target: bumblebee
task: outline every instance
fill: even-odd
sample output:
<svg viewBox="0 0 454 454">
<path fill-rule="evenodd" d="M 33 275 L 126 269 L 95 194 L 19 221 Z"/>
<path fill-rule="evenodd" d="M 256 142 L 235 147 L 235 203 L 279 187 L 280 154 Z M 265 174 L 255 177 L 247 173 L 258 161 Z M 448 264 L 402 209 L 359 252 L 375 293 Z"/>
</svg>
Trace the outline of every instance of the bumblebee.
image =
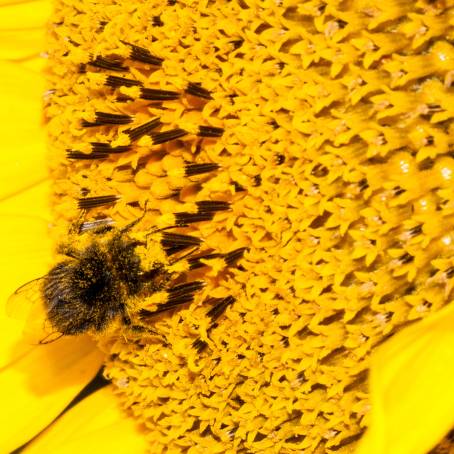
<svg viewBox="0 0 454 454">
<path fill-rule="evenodd" d="M 28 326 L 43 325 L 47 342 L 61 336 L 89 333 L 98 334 L 117 326 L 138 332 L 150 330 L 154 316 L 192 302 L 196 293 L 205 286 L 202 280 L 190 280 L 191 272 L 204 266 L 211 259 L 223 259 L 226 266 L 231 266 L 244 254 L 244 248 L 222 254 L 211 251 L 201 251 L 202 240 L 194 236 L 171 232 L 175 228 L 184 228 L 193 223 L 211 220 L 216 212 L 229 209 L 227 201 L 196 201 L 188 212 L 175 213 L 169 226 L 147 232 L 135 232 L 134 227 L 144 216 L 123 228 L 117 228 L 108 218 L 78 223 L 70 230 L 69 241 L 58 248 L 62 258 L 46 275 L 23 286 L 12 295 L 7 304 L 7 312 L 14 317 L 23 318 L 24 312 L 28 313 Z M 66 151 L 68 160 L 94 163 L 133 151 L 139 139 L 148 135 L 152 151 L 156 151 L 170 142 L 183 139 L 196 140 L 198 149 L 203 141 L 222 137 L 224 128 L 208 125 L 188 125 L 166 129 L 159 116 L 152 117 L 144 123 L 132 127 L 134 116 L 120 112 L 99 111 L 89 108 L 81 114 L 81 128 L 105 131 L 115 127 L 113 142 L 109 134 L 86 134 L 97 140 Z M 144 82 L 134 77 L 123 77 L 131 65 L 145 66 L 148 71 L 161 66 L 163 60 L 142 47 L 121 41 L 128 51 L 126 59 L 115 55 L 100 56 L 87 55 L 88 60 L 78 69 L 82 78 L 90 77 L 96 88 L 96 95 L 104 91 L 118 95 L 117 101 L 126 99 L 118 90 L 122 87 L 134 87 L 126 98 L 130 105 L 139 100 L 153 103 L 153 112 L 158 113 L 160 103 L 185 97 L 198 99 L 197 104 L 213 99 L 211 92 L 197 82 L 189 82 L 182 92 L 144 86 Z M 151 196 L 159 199 L 176 196 L 180 190 L 180 181 L 217 170 L 220 166 L 215 163 L 193 163 L 182 160 L 181 166 L 171 177 L 179 182 L 164 188 L 169 191 L 150 190 Z M 102 195 L 86 197 L 91 191 L 82 187 L 84 197 L 78 200 L 78 208 L 85 214 L 91 209 L 114 203 L 119 197 L 115 195 Z M 234 301 L 231 297 L 218 300 L 212 298 L 214 305 L 208 314 L 213 324 L 225 308 Z M 72 41 L 71 46 L 80 46 Z"/>
<path fill-rule="evenodd" d="M 183 227 L 192 222 L 213 217 L 215 212 L 229 207 L 227 202 L 198 202 L 196 213 L 178 213 L 174 215 L 176 224 L 170 227 L 145 233 L 130 231 L 142 218 L 121 229 L 114 227 L 109 219 L 83 223 L 71 236 L 71 240 L 59 247 L 59 252 L 64 257 L 46 275 L 19 288 L 8 300 L 8 311 L 11 316 L 24 311 L 24 306 L 39 301 L 40 311 L 29 311 L 30 324 L 36 325 L 40 318 L 46 335 L 40 342 L 47 342 L 62 336 L 86 333 L 100 334 L 113 325 L 140 332 L 147 331 L 153 317 L 193 301 L 196 294 L 206 284 L 201 280 L 188 281 L 188 273 L 204 266 L 206 261 L 212 259 L 222 259 L 226 266 L 231 266 L 243 255 L 245 248 L 237 249 L 227 254 L 200 252 L 202 240 L 194 236 L 168 231 L 176 227 Z"/>
</svg>

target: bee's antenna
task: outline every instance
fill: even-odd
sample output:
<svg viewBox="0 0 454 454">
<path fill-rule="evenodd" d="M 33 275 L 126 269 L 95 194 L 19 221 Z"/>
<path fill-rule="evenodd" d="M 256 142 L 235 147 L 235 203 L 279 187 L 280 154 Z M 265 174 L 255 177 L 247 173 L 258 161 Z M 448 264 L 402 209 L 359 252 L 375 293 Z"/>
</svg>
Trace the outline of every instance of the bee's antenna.
<svg viewBox="0 0 454 454">
<path fill-rule="evenodd" d="M 169 265 L 173 265 L 178 262 L 185 259 L 194 253 L 199 249 L 199 246 L 195 246 L 195 247 L 190 250 L 190 251 L 183 255 L 170 261 Z"/>
<path fill-rule="evenodd" d="M 148 199 L 147 199 L 144 204 L 143 212 L 142 215 L 121 229 L 120 232 L 121 234 L 125 233 L 140 222 L 145 216 L 147 212 Z"/>
</svg>

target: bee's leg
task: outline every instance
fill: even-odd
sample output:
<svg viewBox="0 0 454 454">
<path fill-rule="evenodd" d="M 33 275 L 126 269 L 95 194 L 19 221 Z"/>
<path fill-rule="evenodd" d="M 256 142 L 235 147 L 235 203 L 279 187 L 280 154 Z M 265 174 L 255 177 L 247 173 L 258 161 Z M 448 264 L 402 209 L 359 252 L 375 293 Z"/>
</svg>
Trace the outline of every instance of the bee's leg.
<svg viewBox="0 0 454 454">
<path fill-rule="evenodd" d="M 72 223 L 68 233 L 71 235 L 80 234 L 90 231 L 96 234 L 102 234 L 107 231 L 111 230 L 114 222 L 111 218 L 107 217 L 90 221 L 85 221 L 88 209 L 81 209 L 78 218 Z"/>
<path fill-rule="evenodd" d="M 167 345 L 167 341 L 165 337 L 161 334 L 155 331 L 150 328 L 143 326 L 144 325 L 133 324 L 129 316 L 125 314 L 123 316 L 123 322 L 126 327 L 133 333 L 138 334 L 148 334 L 153 336 L 159 338 L 164 345 Z"/>
<path fill-rule="evenodd" d="M 79 215 L 77 219 L 72 223 L 69 229 L 69 234 L 80 234 L 81 232 L 81 227 L 83 224 L 88 210 L 84 209 L 82 209 L 79 213 Z"/>
</svg>

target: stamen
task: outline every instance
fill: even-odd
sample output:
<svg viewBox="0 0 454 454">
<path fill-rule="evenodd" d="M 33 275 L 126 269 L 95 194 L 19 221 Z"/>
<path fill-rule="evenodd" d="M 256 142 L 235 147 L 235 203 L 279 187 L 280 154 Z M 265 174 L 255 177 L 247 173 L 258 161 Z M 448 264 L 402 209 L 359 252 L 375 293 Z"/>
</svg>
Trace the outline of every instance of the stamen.
<svg viewBox="0 0 454 454">
<path fill-rule="evenodd" d="M 305 381 L 307 380 L 305 374 L 305 372 L 303 371 L 299 371 L 297 374 L 297 379 L 300 384 L 301 384 Z"/>
<path fill-rule="evenodd" d="M 124 131 L 129 136 L 131 141 L 133 141 L 137 140 L 143 136 L 149 134 L 152 130 L 161 125 L 160 119 L 161 118 L 157 117 L 146 123 L 139 126 L 135 128 Z"/>
<path fill-rule="evenodd" d="M 243 45 L 244 41 L 243 39 L 236 39 L 238 40 L 234 40 L 230 41 L 230 44 L 232 44 L 234 48 L 234 50 L 236 50 L 238 49 Z"/>
<path fill-rule="evenodd" d="M 243 257 L 245 251 L 249 250 L 250 249 L 246 247 L 242 247 L 232 251 L 228 253 L 224 256 L 224 260 L 227 266 L 231 266 L 232 265 L 238 260 Z"/>
<path fill-rule="evenodd" d="M 280 165 L 284 163 L 285 159 L 285 155 L 281 154 L 282 153 L 278 153 L 276 154 L 275 155 L 276 165 Z"/>
<path fill-rule="evenodd" d="M 188 134 L 187 130 L 182 129 L 178 128 L 176 129 L 175 129 L 158 133 L 152 135 L 152 140 L 154 145 L 162 144 L 179 138 L 184 136 Z"/>
<path fill-rule="evenodd" d="M 89 209 L 106 205 L 111 204 L 115 202 L 120 198 L 116 195 L 107 195 L 105 196 L 97 196 L 93 197 L 81 198 L 78 201 L 78 209 Z"/>
<path fill-rule="evenodd" d="M 198 213 L 212 213 L 220 211 L 225 211 L 230 209 L 230 204 L 229 202 L 221 201 L 197 201 L 196 204 L 198 209 Z"/>
<path fill-rule="evenodd" d="M 82 120 L 82 126 L 85 127 L 101 126 L 106 125 L 122 125 L 131 123 L 133 120 L 132 116 L 121 114 L 115 114 L 96 111 L 95 114 L 95 122 L 90 122 L 86 120 Z"/>
<path fill-rule="evenodd" d="M 199 246 L 202 242 L 202 240 L 196 237 L 188 235 L 165 232 L 163 234 L 162 232 L 161 245 L 165 248 L 182 247 L 186 248 L 192 246 Z"/>
<path fill-rule="evenodd" d="M 78 160 L 96 160 L 105 159 L 109 157 L 108 153 L 101 152 L 91 153 L 84 153 L 79 151 L 67 150 L 67 154 L 66 155 L 67 159 Z"/>
<path fill-rule="evenodd" d="M 214 212 L 195 213 L 181 212 L 174 214 L 176 222 L 176 225 L 181 226 L 187 225 L 193 223 L 207 221 L 209 221 L 213 219 Z"/>
<path fill-rule="evenodd" d="M 166 90 L 147 88 L 142 87 L 140 90 L 141 94 L 140 93 L 140 98 L 145 100 L 154 101 L 162 101 L 175 100 L 179 98 L 180 94 L 176 91 Z"/>
<path fill-rule="evenodd" d="M 164 26 L 164 23 L 162 21 L 160 16 L 153 16 L 152 21 L 152 25 L 156 27 L 160 27 Z"/>
<path fill-rule="evenodd" d="M 419 224 L 421 225 L 418 225 L 409 230 L 408 232 L 411 237 L 413 237 L 422 233 L 423 229 L 422 231 L 423 224 Z"/>
<path fill-rule="evenodd" d="M 198 83 L 196 83 L 190 82 L 187 87 L 185 91 L 188 94 L 205 99 L 209 100 L 213 99 L 211 94 L 208 90 L 204 88 Z"/>
<path fill-rule="evenodd" d="M 208 260 L 212 259 L 221 258 L 223 254 L 216 253 L 212 253 L 210 254 L 206 254 L 188 259 L 189 269 L 193 270 L 206 266 L 201 260 Z"/>
<path fill-rule="evenodd" d="M 235 181 L 231 182 L 233 183 L 236 194 L 238 192 L 245 192 L 246 190 L 241 184 Z"/>
<path fill-rule="evenodd" d="M 130 87 L 133 86 L 141 86 L 142 82 L 132 79 L 116 76 L 109 75 L 104 83 L 107 87 L 108 86 L 115 88 L 122 86 Z"/>
<path fill-rule="evenodd" d="M 208 345 L 206 341 L 204 341 L 199 338 L 192 343 L 192 347 L 200 354 L 201 353 L 205 350 Z"/>
<path fill-rule="evenodd" d="M 191 281 L 193 282 L 183 283 L 171 288 L 167 291 L 169 295 L 167 301 L 169 303 L 182 296 L 188 295 L 202 289 L 205 285 L 205 281 Z"/>
<path fill-rule="evenodd" d="M 206 173 L 213 171 L 214 171 L 220 168 L 219 164 L 213 163 L 202 163 L 200 164 L 189 164 L 185 166 L 185 176 L 190 177 L 188 176 L 193 176 Z"/>
<path fill-rule="evenodd" d="M 158 57 L 151 54 L 150 51 L 142 47 L 128 43 L 129 42 L 121 41 L 125 44 L 131 47 L 130 59 L 138 61 L 156 66 L 161 66 L 164 59 Z"/>
<path fill-rule="evenodd" d="M 222 136 L 224 132 L 224 129 L 219 127 L 205 126 L 199 126 L 199 131 L 197 135 L 201 137 L 215 137 L 217 138 Z"/>
<path fill-rule="evenodd" d="M 213 298 L 208 302 L 212 303 L 214 302 L 216 303 L 214 307 L 208 311 L 206 315 L 211 319 L 211 323 L 208 329 L 208 333 L 217 326 L 216 321 L 225 311 L 227 307 L 236 301 L 235 297 L 229 296 L 225 298 Z M 205 350 L 208 345 L 207 342 L 202 340 L 199 338 L 193 342 L 192 347 L 199 353 Z"/>
<path fill-rule="evenodd" d="M 88 62 L 88 65 L 103 69 L 114 71 L 128 71 L 128 67 L 123 66 L 123 62 L 120 58 L 112 57 L 108 58 L 108 57 L 97 56 L 95 59 Z"/>
<path fill-rule="evenodd" d="M 201 281 L 193 281 L 176 286 L 167 291 L 168 295 L 166 303 L 159 305 L 157 309 L 153 311 L 143 309 L 138 313 L 142 317 L 150 317 L 157 314 L 168 311 L 184 304 L 191 303 L 194 301 L 195 293 L 200 290 L 205 286 L 205 282 Z"/>
<path fill-rule="evenodd" d="M 368 182 L 366 178 L 362 178 L 358 183 L 359 190 L 362 191 L 366 190 L 369 186 Z"/>
<path fill-rule="evenodd" d="M 206 315 L 211 318 L 213 324 L 220 316 L 221 316 L 229 305 L 233 304 L 236 300 L 233 296 L 229 296 L 228 297 L 221 299 L 213 308 L 208 311 Z"/>
<path fill-rule="evenodd" d="M 131 146 L 130 145 L 113 147 L 108 143 L 96 142 L 91 142 L 92 152 L 95 153 L 103 153 L 114 154 L 126 152 L 130 150 Z"/>
<path fill-rule="evenodd" d="M 402 264 L 406 264 L 410 263 L 414 260 L 414 256 L 410 255 L 407 251 L 406 253 L 399 257 L 398 259 L 401 263 Z"/>
</svg>

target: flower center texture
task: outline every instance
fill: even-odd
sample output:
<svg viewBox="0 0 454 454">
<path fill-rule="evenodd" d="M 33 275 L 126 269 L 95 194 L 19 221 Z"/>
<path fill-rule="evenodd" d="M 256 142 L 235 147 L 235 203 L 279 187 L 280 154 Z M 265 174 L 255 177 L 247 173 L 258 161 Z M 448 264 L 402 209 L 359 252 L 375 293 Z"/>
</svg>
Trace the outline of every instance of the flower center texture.
<svg viewBox="0 0 454 454">
<path fill-rule="evenodd" d="M 400 328 L 441 308 L 452 299 L 454 268 L 454 123 L 454 87 L 453 5 L 452 1 L 257 1 L 57 1 L 50 28 L 48 82 L 44 108 L 50 139 L 50 165 L 54 182 L 55 240 L 63 242 L 70 226 L 83 214 L 85 223 L 124 225 L 143 217 L 134 228 L 137 239 L 177 224 L 175 232 L 201 239 L 201 254 L 188 271 L 189 280 L 206 282 L 188 302 L 155 317 L 150 323 L 153 333 L 126 332 L 120 324 L 98 336 L 101 347 L 110 353 L 105 372 L 115 385 L 122 404 L 147 428 L 151 452 L 247 452 L 312 453 L 351 452 L 367 426 L 369 406 L 367 382 L 370 352 Z M 137 256 L 143 269 L 158 260 L 163 250 L 137 247 Z"/>
</svg>

